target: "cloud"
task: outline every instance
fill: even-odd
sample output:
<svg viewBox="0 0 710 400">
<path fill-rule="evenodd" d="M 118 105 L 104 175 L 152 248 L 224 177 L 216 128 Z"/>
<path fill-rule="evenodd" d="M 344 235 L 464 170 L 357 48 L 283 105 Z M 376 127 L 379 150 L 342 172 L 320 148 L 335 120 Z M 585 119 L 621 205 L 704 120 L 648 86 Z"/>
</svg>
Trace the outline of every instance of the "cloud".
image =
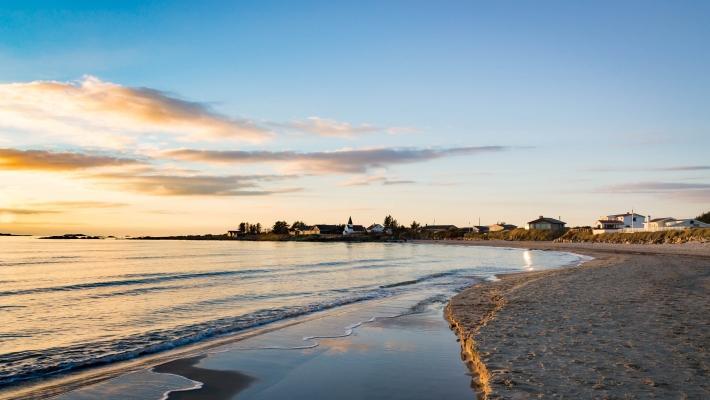
<svg viewBox="0 0 710 400">
<path fill-rule="evenodd" d="M 205 103 L 188 101 L 155 89 L 126 87 L 87 76 L 77 82 L 37 81 L 22 83 L 0 84 L 0 127 L 20 135 L 30 133 L 64 137 L 80 144 L 87 144 L 118 147 L 133 143 L 135 139 L 129 134 L 165 134 L 188 140 L 213 139 L 235 139 L 258 142 L 271 136 L 271 132 L 250 120 L 231 118 L 215 112 Z"/>
<path fill-rule="evenodd" d="M 397 127 L 393 127 L 385 128 L 365 123 L 358 125 L 314 116 L 303 120 L 299 120 L 284 124 L 273 124 L 276 126 L 297 130 L 322 136 L 347 138 L 354 137 L 359 135 L 380 132 L 384 132 L 392 134 L 404 132 L 413 130 L 411 128 Z"/>
<path fill-rule="evenodd" d="M 626 184 L 612 185 L 601 188 L 599 192 L 608 193 L 622 193 L 663 195 L 677 199 L 694 202 L 710 202 L 710 184 L 702 183 L 666 182 L 641 182 Z"/>
<path fill-rule="evenodd" d="M 342 186 L 366 186 L 374 184 L 387 185 L 397 185 L 414 184 L 418 182 L 411 180 L 390 179 L 386 177 L 382 176 L 367 176 L 365 177 L 356 177 L 347 181 L 342 184 Z"/>
<path fill-rule="evenodd" d="M 100 201 L 56 201 L 52 202 L 31 203 L 32 206 L 43 207 L 66 210 L 73 209 L 98 209 L 119 208 L 127 206 L 127 203 L 110 202 Z"/>
<path fill-rule="evenodd" d="M 604 191 L 619 193 L 654 193 L 670 191 L 687 190 L 695 190 L 710 189 L 710 184 L 698 183 L 666 182 L 643 182 L 639 183 L 624 184 L 605 186 Z"/>
<path fill-rule="evenodd" d="M 0 208 L 0 214 L 30 215 L 49 214 L 59 213 L 61 211 L 51 210 L 36 209 L 18 208 Z"/>
<path fill-rule="evenodd" d="M 5 148 L 0 148 L 0 170 L 32 170 L 55 171 L 66 171 L 97 167 L 121 166 L 130 165 L 137 165 L 138 161 L 134 159 L 95 155 L 89 155 L 80 153 L 62 152 L 53 152 L 41 150 L 20 150 Z"/>
<path fill-rule="evenodd" d="M 93 175 L 92 178 L 99 181 L 113 186 L 143 194 L 165 196 L 259 196 L 299 191 L 299 188 L 261 189 L 260 183 L 288 179 L 294 177 L 287 175 L 236 175 L 226 176 L 194 175 L 190 176 L 155 174 L 147 175 L 138 175 L 114 173 L 112 174 L 101 174 Z"/>
<path fill-rule="evenodd" d="M 587 169 L 587 171 L 596 172 L 625 172 L 646 171 L 669 172 L 701 171 L 705 171 L 710 170 L 710 166 L 704 165 L 690 165 L 688 166 L 680 166 L 658 167 L 622 167 L 616 168 L 612 167 L 608 168 L 595 168 Z"/>
<path fill-rule="evenodd" d="M 329 152 L 259 151 L 217 151 L 184 149 L 167 151 L 162 154 L 167 157 L 175 159 L 213 163 L 286 163 L 297 170 L 318 173 L 363 173 L 373 168 L 387 167 L 391 165 L 415 163 L 453 156 L 473 155 L 478 154 L 503 151 L 510 148 L 503 146 L 478 146 L 476 147 L 462 147 L 443 149 L 389 148 L 353 150 L 341 150 Z"/>
</svg>

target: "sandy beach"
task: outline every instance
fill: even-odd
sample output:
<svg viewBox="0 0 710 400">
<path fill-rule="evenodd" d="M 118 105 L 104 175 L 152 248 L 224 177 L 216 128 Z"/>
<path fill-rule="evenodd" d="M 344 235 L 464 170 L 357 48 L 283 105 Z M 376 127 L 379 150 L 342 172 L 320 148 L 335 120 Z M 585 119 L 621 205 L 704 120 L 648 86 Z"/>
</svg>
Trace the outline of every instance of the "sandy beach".
<svg viewBox="0 0 710 400">
<path fill-rule="evenodd" d="M 474 381 L 481 399 L 526 399 L 530 398 L 701 399 L 710 397 L 710 355 L 710 244 L 647 245 L 579 244 L 487 241 L 483 242 L 448 242 L 452 245 L 513 247 L 570 251 L 596 258 L 577 268 L 503 275 L 498 282 L 478 284 L 453 297 L 445 311 L 462 344 L 462 354 L 475 373 Z"/>
</svg>

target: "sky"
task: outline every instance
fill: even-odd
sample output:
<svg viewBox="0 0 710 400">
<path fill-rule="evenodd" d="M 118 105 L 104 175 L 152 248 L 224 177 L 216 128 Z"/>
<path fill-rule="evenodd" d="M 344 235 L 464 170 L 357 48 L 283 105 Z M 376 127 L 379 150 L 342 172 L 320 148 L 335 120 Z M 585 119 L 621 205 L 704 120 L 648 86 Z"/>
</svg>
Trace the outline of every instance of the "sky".
<svg viewBox="0 0 710 400">
<path fill-rule="evenodd" d="M 277 220 L 343 224 L 351 215 L 355 223 L 369 225 L 391 214 L 401 223 L 483 225 L 504 221 L 520 225 L 541 215 L 561 218 L 571 226 L 591 225 L 600 216 L 633 210 L 649 216 L 692 217 L 710 209 L 710 3 L 703 1 L 625 1 L 595 2 L 543 1 L 361 1 L 355 2 L 291 1 L 3 1 L 0 11 L 0 232 L 43 234 L 77 233 L 113 235 L 221 233 L 245 221 L 270 225 Z"/>
</svg>

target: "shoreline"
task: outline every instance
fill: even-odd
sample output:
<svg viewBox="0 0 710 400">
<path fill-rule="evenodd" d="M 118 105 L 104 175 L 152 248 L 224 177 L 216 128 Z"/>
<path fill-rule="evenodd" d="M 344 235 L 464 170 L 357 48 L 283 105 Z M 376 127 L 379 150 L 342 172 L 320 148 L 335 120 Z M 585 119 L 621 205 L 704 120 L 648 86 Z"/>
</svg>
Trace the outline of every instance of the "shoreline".
<svg viewBox="0 0 710 400">
<path fill-rule="evenodd" d="M 573 252 L 595 258 L 578 267 L 500 275 L 498 281 L 473 285 L 450 299 L 444 314 L 460 341 L 462 358 L 472 372 L 474 386 L 480 399 L 529 398 L 552 395 L 575 398 L 609 397 L 618 398 L 643 398 L 649 396 L 684 398 L 701 398 L 710 395 L 710 384 L 706 383 L 710 368 L 710 337 L 707 332 L 710 320 L 705 311 L 710 308 L 710 244 L 674 245 L 634 245 L 491 241 L 485 242 L 437 241 L 438 245 L 460 245 L 519 248 Z"/>
</svg>

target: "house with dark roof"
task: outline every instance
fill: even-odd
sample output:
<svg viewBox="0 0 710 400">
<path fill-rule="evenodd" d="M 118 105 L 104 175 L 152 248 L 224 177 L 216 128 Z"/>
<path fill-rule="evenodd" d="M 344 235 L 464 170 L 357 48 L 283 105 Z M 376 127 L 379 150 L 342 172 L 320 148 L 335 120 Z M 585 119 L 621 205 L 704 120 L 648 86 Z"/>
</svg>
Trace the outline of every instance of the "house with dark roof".
<svg viewBox="0 0 710 400">
<path fill-rule="evenodd" d="M 323 224 L 318 224 L 314 227 L 318 228 L 319 234 L 326 235 L 338 235 L 342 234 L 343 230 L 343 226 L 341 225 Z"/>
<path fill-rule="evenodd" d="M 426 225 L 426 226 L 419 228 L 423 231 L 434 233 L 435 232 L 440 232 L 459 229 L 454 225 Z"/>
<path fill-rule="evenodd" d="M 537 230 L 560 231 L 564 231 L 566 223 L 560 220 L 548 217 L 539 216 L 539 218 L 528 222 L 526 228 L 526 229 L 531 230 Z"/>
<path fill-rule="evenodd" d="M 500 223 L 493 224 L 488 226 L 489 233 L 490 232 L 509 231 L 517 228 L 517 226 L 512 224 L 507 224 L 504 222 L 498 222 Z"/>
</svg>

